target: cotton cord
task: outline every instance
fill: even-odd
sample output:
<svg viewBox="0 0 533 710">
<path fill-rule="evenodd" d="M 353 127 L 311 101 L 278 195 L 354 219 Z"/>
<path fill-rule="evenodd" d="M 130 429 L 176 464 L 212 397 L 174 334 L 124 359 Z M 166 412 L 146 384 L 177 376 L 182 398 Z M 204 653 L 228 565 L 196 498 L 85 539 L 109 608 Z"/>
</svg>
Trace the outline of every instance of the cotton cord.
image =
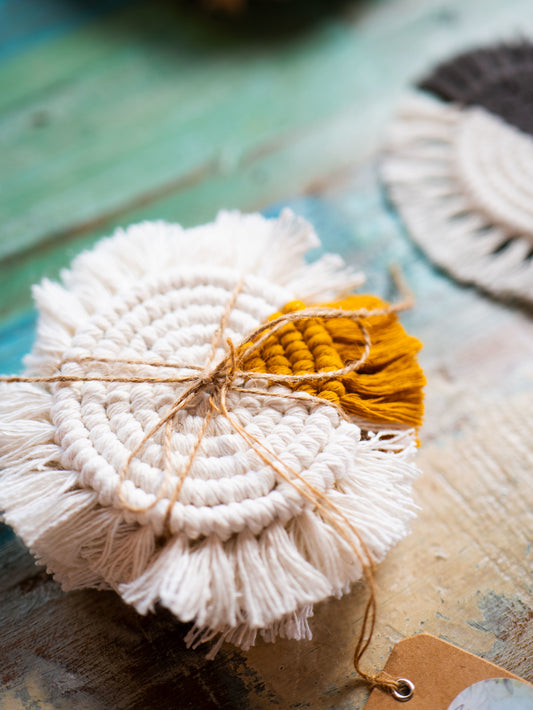
<svg viewBox="0 0 533 710">
<path fill-rule="evenodd" d="M 423 376 L 415 358 L 421 343 L 407 335 L 388 305 L 370 296 L 348 296 L 334 303 L 335 292 L 348 293 L 358 278 L 333 254 L 309 265 L 302 254 L 317 242 L 308 224 L 285 213 L 279 220 L 224 213 L 215 223 L 186 231 L 163 223 L 146 223 L 117 234 L 80 256 L 62 276 L 63 285 L 46 282 L 34 290 L 40 315 L 35 346 L 26 360 L 26 375 L 0 384 L 0 507 L 5 519 L 66 589 L 113 588 L 143 615 L 161 603 L 183 622 L 193 622 L 185 643 L 193 646 L 214 640 L 207 657 L 213 657 L 224 640 L 248 649 L 258 638 L 311 638 L 308 620 L 315 603 L 333 595 L 340 596 L 402 537 L 413 514 L 411 484 L 418 471 L 411 463 L 416 447 L 415 430 L 421 419 Z M 373 604 L 369 605 L 364 628 L 368 633 Z M 326 303 L 309 309 L 306 303 Z"/>
<path fill-rule="evenodd" d="M 356 371 L 367 361 L 372 345 L 368 331 L 361 321 L 365 318 L 384 316 L 411 308 L 411 298 L 386 308 L 370 310 L 365 308 L 354 311 L 331 308 L 310 308 L 293 313 L 286 313 L 256 328 L 236 350 L 228 339 L 229 353 L 214 367 L 209 367 L 222 337 L 228 320 L 243 285 L 242 279 L 236 287 L 226 308 L 213 338 L 210 354 L 204 367 L 198 375 L 162 377 L 142 377 L 75 375 L 70 376 L 59 374 L 42 377 L 12 376 L 0 376 L 0 383 L 45 383 L 106 382 L 191 384 L 176 400 L 166 415 L 160 418 L 131 452 L 121 472 L 119 484 L 119 494 L 131 462 L 161 428 L 166 427 L 165 444 L 165 463 L 169 458 L 171 423 L 180 410 L 192 404 L 196 396 L 208 390 L 210 407 L 195 443 L 191 450 L 187 464 L 169 504 L 169 509 L 177 499 L 182 482 L 189 472 L 214 410 L 220 411 L 236 428 L 228 413 L 225 403 L 228 391 L 232 389 L 237 378 L 244 382 L 257 378 L 257 372 L 242 369 L 246 360 L 259 351 L 270 337 L 289 323 L 319 318 L 324 319 L 349 318 L 360 328 L 364 339 L 364 350 L 359 359 L 333 371 L 309 373 L 296 375 L 261 373 L 261 378 L 273 384 L 287 384 L 296 385 L 310 382 L 329 381 Z M 246 389 L 238 387 L 244 391 L 263 396 L 272 396 L 268 390 Z M 134 513 L 148 509 L 134 507 L 121 497 L 122 504 Z M 288 392 L 275 394 L 284 399 L 301 399 L 298 395 Z M 334 406 L 332 402 L 307 394 L 305 400 L 314 399 L 319 403 Z M 157 366 L 151 362 L 133 361 L 137 365 Z M 113 364 L 113 360 L 100 358 L 94 361 Z M 131 361 L 119 360 L 120 364 L 132 364 Z M 181 364 L 179 369 L 190 369 L 187 365 Z M 86 357 L 77 362 L 87 362 L 91 359 Z M 154 505 L 161 499 L 157 497 L 150 506 Z M 242 434 L 243 428 L 239 426 L 238 433 Z"/>
<path fill-rule="evenodd" d="M 192 404 L 196 396 L 208 389 L 210 407 L 169 501 L 165 518 L 167 528 L 172 508 L 177 499 L 215 411 L 223 415 L 235 430 L 258 456 L 301 495 L 312 503 L 348 543 L 359 561 L 369 589 L 369 599 L 366 605 L 359 637 L 354 652 L 354 666 L 358 674 L 371 686 L 390 690 L 399 688 L 398 682 L 381 674 L 369 674 L 362 669 L 361 661 L 372 640 L 377 614 L 377 604 L 374 562 L 366 544 L 357 530 L 340 509 L 296 471 L 284 464 L 276 454 L 255 437 L 249 434 L 228 410 L 227 395 L 237 379 L 245 382 L 257 378 L 257 373 L 243 369 L 245 361 L 260 351 L 270 337 L 290 323 L 320 319 L 324 320 L 346 318 L 354 322 L 361 331 L 365 345 L 361 357 L 345 366 L 331 371 L 295 375 L 262 373 L 261 377 L 269 383 L 298 385 L 313 382 L 331 381 L 357 371 L 368 359 L 372 346 L 368 330 L 363 324 L 363 319 L 382 317 L 397 313 L 412 307 L 413 299 L 411 293 L 401 302 L 377 309 L 362 308 L 350 311 L 339 308 L 312 307 L 292 313 L 288 312 L 256 328 L 237 349 L 228 338 L 228 353 L 215 367 L 210 367 L 244 282 L 242 278 L 233 291 L 213 337 L 211 349 L 205 365 L 197 375 L 170 377 L 132 378 L 108 376 L 67 376 L 60 374 L 45 377 L 1 376 L 0 383 L 68 383 L 93 381 L 102 382 L 187 383 L 191 384 L 172 406 L 168 414 L 161 418 L 132 451 L 121 473 L 118 493 L 123 506 L 135 513 L 148 509 L 132 507 L 121 495 L 121 488 L 132 460 L 161 428 L 165 428 L 164 465 L 166 475 L 170 453 L 170 437 L 173 420 L 180 410 Z M 159 366 L 152 362 L 119 360 L 120 364 Z M 337 405 L 308 393 L 305 399 L 315 399 L 319 404 Z M 301 398 L 289 391 L 276 395 L 285 399 Z M 156 506 L 168 481 L 167 474 L 160 493 L 149 507 Z M 245 391 L 270 397 L 268 390 L 249 389 Z M 100 358 L 92 362 L 112 364 L 112 360 Z M 77 362 L 89 362 L 91 358 L 84 357 Z M 354 535 L 356 544 L 346 530 Z M 398 281 L 401 277 L 399 272 L 395 272 Z M 294 478 L 304 486 L 295 483 Z"/>
</svg>

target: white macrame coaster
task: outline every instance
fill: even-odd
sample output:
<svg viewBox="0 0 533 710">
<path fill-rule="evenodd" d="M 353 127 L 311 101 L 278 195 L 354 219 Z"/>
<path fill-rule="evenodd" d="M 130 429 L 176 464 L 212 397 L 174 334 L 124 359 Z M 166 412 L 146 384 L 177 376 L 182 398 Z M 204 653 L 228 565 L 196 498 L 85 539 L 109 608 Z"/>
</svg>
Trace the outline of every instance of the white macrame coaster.
<svg viewBox="0 0 533 710">
<path fill-rule="evenodd" d="M 382 166 L 382 174 L 391 196 L 412 237 L 434 261 L 459 280 L 477 285 L 497 296 L 533 303 L 533 138 L 480 107 L 460 107 L 417 93 L 405 100 L 392 127 Z"/>
<path fill-rule="evenodd" d="M 142 382 L 154 374 L 153 367 L 129 362 L 124 377 L 136 376 L 140 382 L 75 382 L 67 384 L 2 384 L 0 402 L 0 507 L 6 520 L 67 590 L 88 587 L 113 589 L 143 614 L 162 604 L 183 622 L 192 622 L 189 645 L 218 637 L 212 656 L 224 639 L 248 649 L 260 631 L 264 639 L 311 637 L 307 621 L 315 603 L 344 592 L 363 572 L 349 545 L 300 493 L 257 456 L 223 416 L 214 414 L 169 517 L 169 499 L 204 422 L 208 398 L 177 414 L 170 435 L 170 461 L 163 471 L 165 429 L 160 429 L 134 457 L 121 487 L 119 474 L 136 446 L 177 400 L 185 384 Z M 164 222 L 143 223 L 119 232 L 78 257 L 62 275 L 62 284 L 45 281 L 33 290 L 39 313 L 36 343 L 26 360 L 27 376 L 49 376 L 61 369 L 63 375 L 106 374 L 110 364 L 94 360 L 114 360 L 113 375 L 122 360 L 165 363 L 156 374 L 180 375 L 179 365 L 204 366 L 217 329 L 238 283 L 242 282 L 224 334 L 236 344 L 288 302 L 298 297 L 310 303 L 325 301 L 360 284 L 363 278 L 345 267 L 340 257 L 329 255 L 308 265 L 303 254 L 320 243 L 309 224 L 286 211 L 278 220 L 222 212 L 214 223 L 188 230 Z M 405 533 L 413 512 L 411 485 L 418 472 L 411 461 L 416 448 L 414 431 L 402 428 L 366 433 L 327 404 L 229 391 L 228 407 L 244 428 L 330 499 L 354 525 L 377 562 Z M 223 338 L 212 360 L 218 363 L 226 353 Z M 269 387 L 259 379 L 247 386 Z"/>
</svg>

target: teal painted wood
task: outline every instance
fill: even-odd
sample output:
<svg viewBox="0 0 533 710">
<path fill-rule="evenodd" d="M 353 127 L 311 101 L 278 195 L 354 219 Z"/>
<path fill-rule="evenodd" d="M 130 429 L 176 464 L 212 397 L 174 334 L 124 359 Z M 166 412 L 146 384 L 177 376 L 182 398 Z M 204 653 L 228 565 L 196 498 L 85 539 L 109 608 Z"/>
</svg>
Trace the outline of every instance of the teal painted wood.
<svg viewBox="0 0 533 710">
<path fill-rule="evenodd" d="M 329 15 L 297 34 L 276 37 L 241 24 L 236 31 L 206 20 L 174 3 L 137 4 L 24 52 L 0 64 L 0 148 L 1 152 L 0 255 L 22 255 L 40 245 L 52 250 L 81 235 L 91 234 L 102 225 L 125 223 L 144 214 L 162 213 L 185 224 L 205 220 L 222 204 L 247 208 L 260 207 L 311 187 L 322 176 L 357 161 L 377 145 L 380 132 L 402 87 L 435 57 L 495 32 L 507 33 L 533 26 L 533 8 L 527 0 L 516 0 L 505 6 L 495 0 L 473 0 L 467 4 L 449 0 L 442 11 L 429 1 L 366 1 Z"/>
<path fill-rule="evenodd" d="M 19 53 L 31 47 L 56 38 L 86 23 L 101 17 L 118 7 L 125 4 L 129 0 L 93 0 L 89 3 L 83 4 L 67 2 L 63 0 L 1 0 L 0 5 L 0 61 Z"/>
</svg>

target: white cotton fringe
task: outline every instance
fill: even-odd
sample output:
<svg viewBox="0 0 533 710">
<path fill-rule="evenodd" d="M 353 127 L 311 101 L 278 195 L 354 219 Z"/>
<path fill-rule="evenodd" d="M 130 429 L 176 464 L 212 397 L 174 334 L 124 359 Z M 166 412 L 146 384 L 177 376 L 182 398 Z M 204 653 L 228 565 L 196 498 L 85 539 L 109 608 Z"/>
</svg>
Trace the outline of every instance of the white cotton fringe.
<svg viewBox="0 0 533 710">
<path fill-rule="evenodd" d="M 121 498 L 118 494 L 118 472 L 145 433 L 180 395 L 180 384 L 87 383 L 67 385 L 3 384 L 0 389 L 0 507 L 4 518 L 66 590 L 83 588 L 114 589 L 143 615 L 162 604 L 183 622 L 191 622 L 188 645 L 212 641 L 211 658 L 225 640 L 248 649 L 258 638 L 311 638 L 308 621 L 315 603 L 344 592 L 363 572 L 351 545 L 293 486 L 280 480 L 249 448 L 222 417 L 214 416 L 170 517 L 171 535 L 163 533 L 169 492 L 153 506 L 162 478 L 162 432 L 134 458 Z M 50 375 L 65 358 L 97 357 L 182 362 L 190 351 L 193 363 L 203 363 L 231 291 L 244 273 L 246 277 L 227 328 L 236 343 L 285 303 L 297 297 L 319 302 L 362 281 L 335 256 L 307 266 L 303 253 L 318 242 L 309 224 L 285 212 L 279 220 L 223 212 L 214 224 L 189 230 L 159 222 L 137 225 L 106 240 L 79 256 L 62 276 L 63 286 L 46 281 L 34 290 L 40 314 L 36 343 L 26 362 L 32 375 Z M 327 497 L 356 528 L 376 562 L 404 535 L 415 512 L 410 490 L 418 472 L 412 462 L 416 447 L 414 431 L 364 432 L 326 405 L 230 392 L 228 404 L 242 426 Z M 171 436 L 172 490 L 204 418 L 195 411 L 181 411 Z M 146 365 L 130 366 L 126 374 L 146 374 Z M 136 513 L 123 505 L 124 499 L 147 510 Z M 79 363 L 70 363 L 71 372 L 81 372 Z"/>
<path fill-rule="evenodd" d="M 29 385 L 3 386 L 0 403 L 2 483 L 0 497 L 5 521 L 15 529 L 40 562 L 61 582 L 65 590 L 93 587 L 99 589 L 114 588 L 142 614 L 152 611 L 158 602 L 172 611 L 179 620 L 196 624 L 186 640 L 195 645 L 216 637 L 248 649 L 255 641 L 258 632 L 269 642 L 277 636 L 298 639 L 312 637 L 307 623 L 313 604 L 330 596 L 343 594 L 350 583 L 360 578 L 362 571 L 351 548 L 330 523 L 308 507 L 286 524 L 274 522 L 257 536 L 246 530 L 222 542 L 215 534 L 193 544 L 185 535 L 176 535 L 161 546 L 152 527 L 128 522 L 128 513 L 100 506 L 96 492 L 76 488 L 76 473 L 60 468 L 61 450 L 54 442 L 55 428 L 49 419 L 50 396 Z M 340 472 L 336 488 L 328 496 L 357 528 L 376 561 L 380 561 L 391 546 L 404 537 L 413 514 L 411 487 L 417 471 L 411 462 L 416 446 L 411 432 L 382 432 L 358 443 L 355 461 Z M 34 408 L 22 417 L 17 403 L 29 394 Z"/>
<path fill-rule="evenodd" d="M 441 102 L 422 94 L 415 94 L 404 101 L 391 130 L 382 166 L 382 174 L 391 196 L 413 238 L 435 262 L 461 281 L 475 284 L 498 296 L 533 302 L 533 138 L 479 107 L 466 108 Z"/>
</svg>

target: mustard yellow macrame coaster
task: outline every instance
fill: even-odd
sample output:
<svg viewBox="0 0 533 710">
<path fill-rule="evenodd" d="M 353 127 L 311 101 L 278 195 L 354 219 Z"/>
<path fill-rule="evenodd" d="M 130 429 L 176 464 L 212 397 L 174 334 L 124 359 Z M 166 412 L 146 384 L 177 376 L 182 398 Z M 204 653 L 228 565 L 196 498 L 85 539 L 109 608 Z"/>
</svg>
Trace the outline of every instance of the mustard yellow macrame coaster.
<svg viewBox="0 0 533 710">
<path fill-rule="evenodd" d="M 416 357 L 423 344 L 405 332 L 395 312 L 387 312 L 388 304 L 376 297 L 367 295 L 355 295 L 318 307 L 358 311 L 362 309 L 372 312 L 384 311 L 382 315 L 372 315 L 360 318 L 360 323 L 367 329 L 371 346 L 366 361 L 353 372 L 314 383 L 296 383 L 293 389 L 311 394 L 338 405 L 347 413 L 369 423 L 392 423 L 418 427 L 422 424 L 424 376 Z M 333 319 L 307 318 L 289 323 L 265 343 L 261 353 L 246 361 L 246 368 L 250 371 L 299 376 L 311 373 L 336 371 L 361 358 L 365 345 L 364 332 L 355 320 L 338 317 Z M 294 301 L 283 307 L 282 313 L 294 313 L 306 309 L 304 302 Z M 277 312 L 271 319 L 282 316 Z"/>
<path fill-rule="evenodd" d="M 164 222 L 143 223 L 118 232 L 77 257 L 59 284 L 45 281 L 33 290 L 39 315 L 36 340 L 21 376 L 2 378 L 0 397 L 0 507 L 6 520 L 67 590 L 88 587 L 113 589 L 143 614 L 163 605 L 183 622 L 191 622 L 188 644 L 214 640 L 212 656 L 224 639 L 247 649 L 258 638 L 310 638 L 313 605 L 346 589 L 364 574 L 373 590 L 373 567 L 406 532 L 414 513 L 410 487 L 418 474 L 412 460 L 416 450 L 416 429 L 421 421 L 423 375 L 415 359 L 421 343 L 405 333 L 397 317 L 398 308 L 368 295 L 334 299 L 361 285 L 363 279 L 333 254 L 309 264 L 303 255 L 320 243 L 310 225 L 286 211 L 277 219 L 222 212 L 214 223 L 188 230 Z M 362 630 L 371 630 L 376 609 L 370 600 Z M 356 662 L 367 645 L 362 640 L 356 653 Z"/>
</svg>

